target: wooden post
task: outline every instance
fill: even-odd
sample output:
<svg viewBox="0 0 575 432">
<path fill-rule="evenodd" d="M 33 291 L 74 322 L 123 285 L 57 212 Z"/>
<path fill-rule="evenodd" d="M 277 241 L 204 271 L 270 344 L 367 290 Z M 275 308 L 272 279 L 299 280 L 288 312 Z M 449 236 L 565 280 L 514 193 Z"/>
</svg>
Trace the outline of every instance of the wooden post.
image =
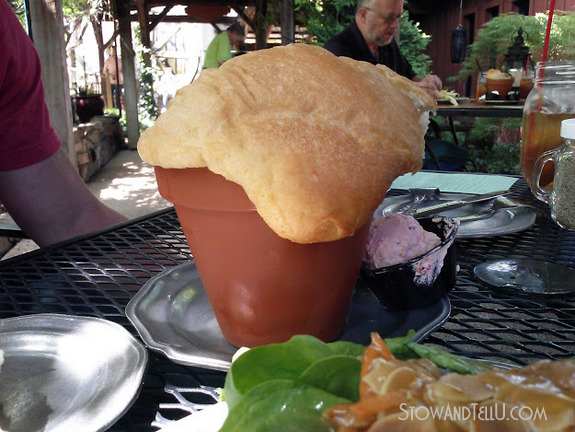
<svg viewBox="0 0 575 432">
<path fill-rule="evenodd" d="M 121 53 L 121 57 L 123 72 L 124 100 L 126 115 L 128 146 L 131 149 L 136 149 L 139 136 L 139 123 L 137 103 L 138 94 L 137 89 L 137 84 L 135 72 L 135 53 L 133 47 L 132 40 L 130 10 L 129 11 L 128 2 L 120 1 L 115 2 L 116 10 L 116 15 L 118 19 L 118 26 L 120 37 Z"/>
<path fill-rule="evenodd" d="M 281 29 L 282 45 L 286 45 L 295 42 L 295 29 L 294 6 L 294 0 L 281 0 Z"/>
<path fill-rule="evenodd" d="M 50 115 L 51 123 L 60 139 L 64 149 L 75 166 L 76 164 L 76 156 L 72 131 L 72 110 L 66 61 L 65 44 L 62 7 L 62 0 L 29 1 L 30 25 L 34 39 L 33 41 L 39 56 L 42 68 L 42 80 L 45 92 L 45 99 Z"/>
<path fill-rule="evenodd" d="M 254 19 L 254 23 L 255 27 L 254 29 L 256 40 L 256 50 L 267 48 L 267 2 L 266 0 L 255 0 L 256 10 Z"/>
<path fill-rule="evenodd" d="M 142 61 L 146 72 L 140 75 L 141 83 L 140 82 L 141 93 L 141 97 L 146 99 L 141 101 L 150 108 L 147 108 L 155 111 L 154 114 L 157 115 L 157 100 L 153 97 L 154 89 L 154 79 L 152 73 L 152 67 L 151 46 L 149 16 L 148 10 L 143 0 L 137 0 L 138 20 L 140 24 L 142 45 L 146 48 L 142 55 Z"/>
</svg>

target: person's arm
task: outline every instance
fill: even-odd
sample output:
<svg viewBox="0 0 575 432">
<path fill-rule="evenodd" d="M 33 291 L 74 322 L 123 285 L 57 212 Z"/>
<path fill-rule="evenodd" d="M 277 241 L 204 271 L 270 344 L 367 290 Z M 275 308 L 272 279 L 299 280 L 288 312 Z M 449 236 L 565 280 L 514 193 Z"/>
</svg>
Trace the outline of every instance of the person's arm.
<svg viewBox="0 0 575 432">
<path fill-rule="evenodd" d="M 126 220 L 126 218 L 102 203 L 88 188 L 61 148 L 55 154 L 40 162 L 23 168 L 0 172 L 0 199 L 14 220 L 25 233 L 40 246 L 45 246 L 100 229 Z"/>
<path fill-rule="evenodd" d="M 428 93 L 433 97 L 436 97 L 438 92 L 442 89 L 442 81 L 438 76 L 434 75 L 428 75 L 424 77 L 418 76 L 420 75 L 416 75 L 411 79 L 416 85 L 424 90 Z"/>
</svg>

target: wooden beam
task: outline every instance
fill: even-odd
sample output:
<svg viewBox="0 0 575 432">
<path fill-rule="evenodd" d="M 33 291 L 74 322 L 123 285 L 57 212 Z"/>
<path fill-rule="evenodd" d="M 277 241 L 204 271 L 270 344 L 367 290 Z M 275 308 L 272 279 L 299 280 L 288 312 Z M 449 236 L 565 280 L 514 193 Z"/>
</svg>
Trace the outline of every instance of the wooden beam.
<svg viewBox="0 0 575 432">
<path fill-rule="evenodd" d="M 149 0 L 146 2 L 149 9 L 156 7 L 174 6 L 179 5 L 184 6 L 197 4 L 204 5 L 226 5 L 232 7 L 255 6 L 258 0 Z M 124 2 L 129 3 L 131 10 L 137 10 L 137 0 L 130 0 L 132 1 L 123 0 Z"/>
<path fill-rule="evenodd" d="M 62 143 L 64 150 L 70 159 L 76 166 L 76 156 L 72 131 L 72 108 L 70 99 L 69 82 L 64 41 L 65 40 L 63 23 L 62 0 L 30 1 L 29 13 L 31 29 L 34 35 L 34 44 L 39 56 L 42 69 L 41 75 L 45 94 L 45 100 L 50 116 L 51 123 Z"/>
<path fill-rule="evenodd" d="M 109 41 L 104 42 L 103 47 L 103 49 L 104 51 L 108 49 L 114 42 L 119 34 L 118 30 L 116 27 L 115 21 L 114 23 L 114 31 L 112 35 L 108 40 Z"/>
<path fill-rule="evenodd" d="M 128 147 L 136 150 L 139 137 L 139 122 L 137 104 L 137 85 L 135 73 L 135 54 L 132 42 L 130 11 L 127 6 L 128 3 L 116 0 L 116 16 L 118 20 L 118 26 L 121 44 L 121 56 L 123 71 L 124 99 L 126 115 L 128 142 Z"/>
<path fill-rule="evenodd" d="M 245 11 L 244 7 L 233 7 L 232 9 L 236 12 L 241 19 L 250 27 L 254 30 L 255 26 L 254 22 L 245 12 Z"/>
<path fill-rule="evenodd" d="M 294 5 L 294 0 L 281 0 L 281 17 L 280 15 L 281 29 L 282 45 L 286 45 L 295 42 L 295 28 Z"/>
<path fill-rule="evenodd" d="M 160 21 L 164 23 L 201 23 L 206 24 L 206 21 L 198 21 L 186 15 L 167 15 L 157 22 L 156 21 L 156 17 L 159 17 L 159 15 L 155 15 L 151 14 L 153 15 L 149 15 L 153 23 L 150 26 L 150 31 L 153 31 L 152 25 L 156 26 Z M 224 16 L 217 20 L 212 22 L 219 24 L 232 24 L 236 21 L 234 17 L 230 17 Z M 132 14 L 131 19 L 135 22 L 139 21 L 136 15 Z"/>
<path fill-rule="evenodd" d="M 154 30 L 157 25 L 166 17 L 169 12 L 173 7 L 172 5 L 164 7 L 164 8 L 160 14 L 156 15 L 155 15 L 153 20 L 149 25 L 149 30 L 150 32 Z"/>
<path fill-rule="evenodd" d="M 256 49 L 262 49 L 266 48 L 267 44 L 267 23 L 266 19 L 267 11 L 267 0 L 256 0 L 256 10 L 254 19 L 255 25 L 254 29 L 256 40 Z"/>
<path fill-rule="evenodd" d="M 144 0 L 137 0 L 137 7 L 138 21 L 140 25 L 142 42 L 146 48 L 150 48 L 150 36 L 149 23 L 148 10 Z"/>
</svg>

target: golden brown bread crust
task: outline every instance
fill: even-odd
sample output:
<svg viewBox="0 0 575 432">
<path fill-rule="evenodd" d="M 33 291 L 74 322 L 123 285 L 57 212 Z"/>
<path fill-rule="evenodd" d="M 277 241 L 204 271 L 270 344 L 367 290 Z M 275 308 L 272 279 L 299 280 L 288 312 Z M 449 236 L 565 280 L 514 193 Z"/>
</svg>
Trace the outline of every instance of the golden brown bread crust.
<svg viewBox="0 0 575 432">
<path fill-rule="evenodd" d="M 351 235 L 369 220 L 395 178 L 407 172 L 416 172 L 421 168 L 424 151 L 424 136 L 428 122 L 428 112 L 436 108 L 435 100 L 409 81 L 386 68 L 335 56 L 323 48 L 300 44 L 258 51 L 234 58 L 218 69 L 205 69 L 194 83 L 179 90 L 166 111 L 140 138 L 137 149 L 144 161 L 166 168 L 205 167 L 242 186 L 264 220 L 281 237 L 300 243 L 331 241 Z"/>
</svg>

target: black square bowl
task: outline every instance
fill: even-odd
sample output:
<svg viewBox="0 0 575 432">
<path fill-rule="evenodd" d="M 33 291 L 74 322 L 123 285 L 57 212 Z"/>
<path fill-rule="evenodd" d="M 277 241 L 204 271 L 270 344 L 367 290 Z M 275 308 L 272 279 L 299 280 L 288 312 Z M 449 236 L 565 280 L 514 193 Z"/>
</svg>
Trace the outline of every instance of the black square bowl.
<svg viewBox="0 0 575 432">
<path fill-rule="evenodd" d="M 393 310 L 401 310 L 423 308 L 429 306 L 448 294 L 453 289 L 456 279 L 456 258 L 454 242 L 459 225 L 455 219 L 440 216 L 417 219 L 420 225 L 427 231 L 432 232 L 439 236 L 442 241 L 439 245 L 422 255 L 403 263 L 374 269 L 364 262 L 360 272 L 360 279 L 372 292 L 386 308 Z M 441 269 L 433 264 L 442 262 Z"/>
</svg>

